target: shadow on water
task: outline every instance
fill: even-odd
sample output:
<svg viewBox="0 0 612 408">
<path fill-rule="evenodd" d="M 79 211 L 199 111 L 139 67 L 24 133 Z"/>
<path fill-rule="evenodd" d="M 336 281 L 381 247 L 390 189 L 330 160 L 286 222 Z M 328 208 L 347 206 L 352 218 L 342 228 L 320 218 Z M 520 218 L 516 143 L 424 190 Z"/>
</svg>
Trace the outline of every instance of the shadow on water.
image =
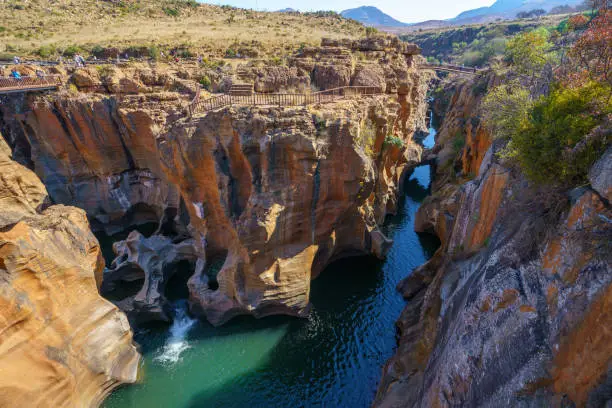
<svg viewBox="0 0 612 408">
<path fill-rule="evenodd" d="M 135 334 L 144 354 L 145 383 L 119 389 L 105 403 L 106 408 L 167 407 L 267 407 L 368 407 L 373 400 L 384 363 L 392 354 L 396 345 L 394 323 L 406 303 L 396 291 L 397 283 L 432 256 L 440 243 L 434 236 L 414 233 L 414 218 L 419 205 L 429 192 L 430 173 L 429 166 L 420 166 L 406 177 L 398 214 L 387 218 L 382 230 L 395 241 L 385 262 L 368 257 L 356 257 L 339 260 L 328 266 L 311 285 L 312 312 L 307 320 L 276 316 L 259 320 L 240 316 L 221 328 L 214 328 L 205 322 L 196 323 L 184 336 L 180 356 L 170 365 L 161 358 L 172 343 L 169 327 L 148 327 Z"/>
</svg>

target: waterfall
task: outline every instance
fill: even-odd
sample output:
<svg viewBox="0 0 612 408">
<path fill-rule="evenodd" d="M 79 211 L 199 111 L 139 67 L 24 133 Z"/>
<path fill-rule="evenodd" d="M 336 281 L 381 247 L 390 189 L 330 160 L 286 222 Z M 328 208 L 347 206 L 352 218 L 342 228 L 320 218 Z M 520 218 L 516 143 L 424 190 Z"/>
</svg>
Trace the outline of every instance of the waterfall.
<svg viewBox="0 0 612 408">
<path fill-rule="evenodd" d="M 154 361 L 167 365 L 171 365 L 177 363 L 180 359 L 181 354 L 186 350 L 190 348 L 187 338 L 188 333 L 195 324 L 197 320 L 190 317 L 187 312 L 187 304 L 186 300 L 176 301 L 173 305 L 174 313 L 174 320 L 170 328 L 170 334 L 159 354 L 154 359 Z"/>
</svg>

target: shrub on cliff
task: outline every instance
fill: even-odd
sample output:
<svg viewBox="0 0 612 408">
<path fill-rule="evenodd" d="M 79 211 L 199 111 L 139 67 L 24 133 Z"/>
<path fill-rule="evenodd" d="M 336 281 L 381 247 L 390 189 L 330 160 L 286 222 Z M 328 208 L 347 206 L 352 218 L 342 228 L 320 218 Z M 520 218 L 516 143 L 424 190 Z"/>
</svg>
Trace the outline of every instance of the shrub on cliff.
<svg viewBox="0 0 612 408">
<path fill-rule="evenodd" d="M 507 156 L 516 160 L 527 176 L 531 179 L 538 182 L 568 185 L 576 185 L 586 181 L 588 171 L 609 142 L 609 136 L 604 132 L 597 135 L 592 134 L 593 130 L 604 123 L 612 112 L 611 89 L 606 83 L 590 81 L 582 86 L 576 87 L 565 87 L 557 84 L 550 93 L 536 101 L 525 117 L 517 117 L 519 124 L 513 127 L 510 134 L 510 140 L 506 152 Z"/>
<path fill-rule="evenodd" d="M 506 60 L 512 65 L 515 72 L 520 75 L 534 75 L 542 71 L 547 64 L 551 61 L 552 56 L 549 52 L 552 45 L 548 40 L 549 36 L 548 32 L 544 28 L 522 33 L 517 35 L 508 41 L 505 54 Z"/>
<path fill-rule="evenodd" d="M 404 147 L 404 143 L 402 139 L 396 136 L 392 135 L 387 135 L 384 141 L 384 145 L 390 146 L 394 146 L 400 148 Z"/>
<path fill-rule="evenodd" d="M 485 97 L 482 102 L 480 107 L 482 116 L 485 122 L 492 132 L 495 138 L 509 139 L 519 132 L 523 123 L 527 119 L 529 110 L 532 103 L 529 90 L 522 86 L 518 80 L 513 80 L 501 85 L 491 90 Z"/>
</svg>

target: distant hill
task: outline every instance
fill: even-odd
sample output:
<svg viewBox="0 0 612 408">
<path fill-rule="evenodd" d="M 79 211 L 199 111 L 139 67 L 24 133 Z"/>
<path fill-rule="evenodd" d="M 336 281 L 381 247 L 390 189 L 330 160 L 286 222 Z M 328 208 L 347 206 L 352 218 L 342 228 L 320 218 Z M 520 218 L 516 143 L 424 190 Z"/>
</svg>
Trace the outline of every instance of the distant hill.
<svg viewBox="0 0 612 408">
<path fill-rule="evenodd" d="M 489 7 L 482 7 L 466 11 L 461 13 L 450 21 L 454 23 L 461 23 L 482 22 L 496 18 L 515 18 L 516 14 L 522 11 L 529 11 L 535 9 L 542 9 L 549 11 L 554 7 L 564 5 L 574 6 L 583 2 L 583 0 L 497 0 L 494 4 Z"/>
<path fill-rule="evenodd" d="M 399 21 L 384 13 L 376 7 L 368 6 L 363 6 L 358 8 L 350 9 L 340 12 L 343 17 L 355 20 L 367 26 L 378 27 L 405 27 L 409 25 Z"/>
<path fill-rule="evenodd" d="M 559 6 L 577 6 L 585 0 L 498 0 L 489 7 L 482 7 L 465 11 L 453 18 L 445 20 L 430 20 L 412 24 L 407 24 L 400 26 L 395 26 L 379 27 L 386 31 L 398 34 L 408 33 L 417 31 L 447 28 L 472 24 L 480 24 L 492 22 L 499 20 L 511 20 L 515 19 L 518 13 L 524 11 L 530 11 L 534 9 L 543 9 L 548 12 L 553 8 Z"/>
</svg>

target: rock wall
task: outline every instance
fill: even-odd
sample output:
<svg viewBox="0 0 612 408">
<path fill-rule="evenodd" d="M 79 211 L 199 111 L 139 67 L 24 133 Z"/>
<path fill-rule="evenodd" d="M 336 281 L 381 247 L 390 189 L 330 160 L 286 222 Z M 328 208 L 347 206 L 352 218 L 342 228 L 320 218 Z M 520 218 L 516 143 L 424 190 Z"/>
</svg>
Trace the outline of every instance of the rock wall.
<svg viewBox="0 0 612 408">
<path fill-rule="evenodd" d="M 612 378 L 609 369 L 612 359 L 612 315 L 608 307 L 612 290 L 612 252 L 608 249 L 612 238 L 612 210 L 610 206 L 610 150 L 594 165 L 590 177 L 591 185 L 565 192 L 529 183 L 520 172 L 499 159 L 496 154 L 503 146 L 497 141 L 488 146 L 480 143 L 471 144 L 472 153 L 468 156 L 460 148 L 446 158 L 453 166 L 439 167 L 433 194 L 418 212 L 416 229 L 434 231 L 443 244 L 433 258 L 400 283 L 399 290 L 409 302 L 397 323 L 400 333 L 398 350 L 385 366 L 374 407 L 467 406 L 497 407 L 502 406 L 603 406 L 610 401 Z M 454 127 L 467 111 L 476 112 L 477 106 L 470 106 L 464 86 L 452 99 L 442 130 Z M 442 153 L 448 140 L 443 133 L 438 150 Z M 478 163 L 478 173 L 467 177 L 466 169 L 472 172 Z M 468 139 L 475 134 L 467 132 Z"/>
<path fill-rule="evenodd" d="M 195 272 L 189 283 L 192 311 L 205 316 L 214 324 L 221 324 L 239 313 L 263 316 L 276 313 L 302 315 L 308 311 L 310 282 L 328 263 L 340 257 L 368 253 L 383 257 L 390 243 L 378 229 L 386 214 L 396 210 L 396 194 L 404 169 L 420 162 L 421 148 L 411 140 L 416 130 L 425 127 L 427 77 L 415 70 L 407 70 L 397 93 L 297 108 L 231 107 L 188 119 L 178 119 L 170 115 L 160 118 L 152 107 L 156 95 L 143 94 L 121 99 L 93 94 L 32 99 L 4 111 L 4 128 L 10 130 L 10 139 L 25 146 L 35 170 L 45 184 L 54 202 L 75 205 L 86 210 L 94 228 L 111 234 L 153 221 L 158 227 L 154 236 L 164 236 L 164 244 L 149 242 L 150 236 L 139 237 L 116 248 L 122 260 L 114 263 L 107 273 L 111 289 L 119 285 L 118 274 L 130 281 L 143 281 L 142 293 L 160 293 L 155 296 L 141 296 L 136 293 L 114 301 L 135 318 L 170 318 L 164 294 L 165 281 L 171 279 L 180 261 L 192 262 Z M 159 245 L 166 249 L 175 245 L 190 246 L 188 258 L 143 255 Z M 384 142 L 388 134 L 398 136 L 405 142 L 402 148 Z M 170 248 L 164 254 L 175 254 Z"/>
<path fill-rule="evenodd" d="M 115 388 L 123 383 L 136 382 L 140 356 L 132 342 L 132 333 L 125 315 L 109 302 L 99 296 L 96 284 L 101 283 L 104 264 L 98 243 L 89 228 L 85 212 L 77 208 L 60 205 L 49 206 L 47 192 L 34 173 L 11 160 L 8 147 L 0 137 L 0 253 L 0 407 L 95 407 Z"/>
</svg>

